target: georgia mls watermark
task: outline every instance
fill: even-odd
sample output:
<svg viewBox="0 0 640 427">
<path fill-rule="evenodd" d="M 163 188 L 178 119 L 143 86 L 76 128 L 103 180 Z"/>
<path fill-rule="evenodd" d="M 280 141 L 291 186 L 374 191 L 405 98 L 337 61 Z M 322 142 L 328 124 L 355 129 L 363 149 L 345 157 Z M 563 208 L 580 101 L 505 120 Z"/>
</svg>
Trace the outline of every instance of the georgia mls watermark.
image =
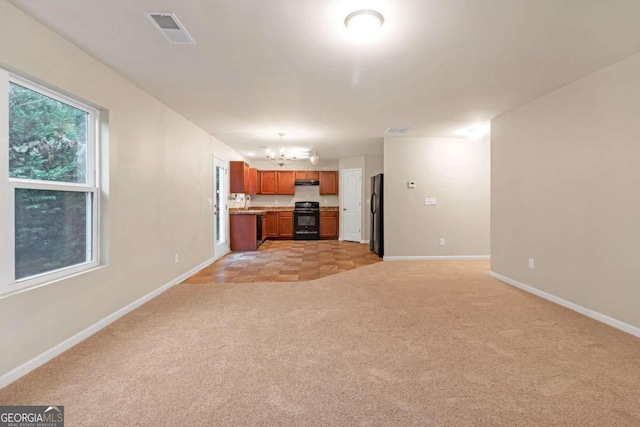
<svg viewBox="0 0 640 427">
<path fill-rule="evenodd" d="M 64 427 L 64 406 L 0 406 L 0 427 Z"/>
</svg>

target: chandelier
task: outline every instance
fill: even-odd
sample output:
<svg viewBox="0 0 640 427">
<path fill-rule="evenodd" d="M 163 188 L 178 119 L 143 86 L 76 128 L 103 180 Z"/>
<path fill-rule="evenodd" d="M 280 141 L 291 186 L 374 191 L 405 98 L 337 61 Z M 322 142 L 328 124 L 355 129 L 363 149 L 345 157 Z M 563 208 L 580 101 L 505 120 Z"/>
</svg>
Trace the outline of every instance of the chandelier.
<svg viewBox="0 0 640 427">
<path fill-rule="evenodd" d="M 296 159 L 295 156 L 288 153 L 285 153 L 284 148 L 282 143 L 282 139 L 285 134 L 283 133 L 277 133 L 280 137 L 279 154 L 277 155 L 273 152 L 271 150 L 267 150 L 266 156 L 268 161 L 273 165 L 283 167 L 281 166 L 293 164 Z"/>
<path fill-rule="evenodd" d="M 319 156 L 317 152 L 317 151 L 314 150 L 309 158 L 312 165 L 317 165 L 319 162 Z"/>
</svg>

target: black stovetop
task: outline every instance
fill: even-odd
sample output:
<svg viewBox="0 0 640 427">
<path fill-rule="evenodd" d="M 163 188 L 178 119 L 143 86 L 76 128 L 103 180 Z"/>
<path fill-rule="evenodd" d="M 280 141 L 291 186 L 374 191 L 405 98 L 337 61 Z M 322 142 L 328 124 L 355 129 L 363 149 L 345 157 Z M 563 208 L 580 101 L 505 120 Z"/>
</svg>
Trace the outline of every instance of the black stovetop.
<svg viewBox="0 0 640 427">
<path fill-rule="evenodd" d="M 301 210 L 310 211 L 319 211 L 319 202 L 307 201 L 303 201 L 301 202 L 295 202 L 294 212 L 297 211 Z"/>
</svg>

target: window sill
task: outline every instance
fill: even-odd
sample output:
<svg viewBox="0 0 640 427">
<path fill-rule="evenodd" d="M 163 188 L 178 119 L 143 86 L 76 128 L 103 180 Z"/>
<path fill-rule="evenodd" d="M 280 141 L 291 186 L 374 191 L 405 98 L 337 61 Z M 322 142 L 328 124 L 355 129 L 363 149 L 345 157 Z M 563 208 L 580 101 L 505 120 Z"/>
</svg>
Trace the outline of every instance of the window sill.
<svg viewBox="0 0 640 427">
<path fill-rule="evenodd" d="M 62 277 L 53 278 L 50 280 L 13 290 L 9 290 L 1 294 L 0 295 L 0 300 L 11 297 L 40 288 L 48 286 L 56 283 L 74 278 L 83 275 L 95 272 L 104 268 L 109 265 L 99 264 L 97 265 L 88 267 L 85 269 L 66 275 Z"/>
</svg>

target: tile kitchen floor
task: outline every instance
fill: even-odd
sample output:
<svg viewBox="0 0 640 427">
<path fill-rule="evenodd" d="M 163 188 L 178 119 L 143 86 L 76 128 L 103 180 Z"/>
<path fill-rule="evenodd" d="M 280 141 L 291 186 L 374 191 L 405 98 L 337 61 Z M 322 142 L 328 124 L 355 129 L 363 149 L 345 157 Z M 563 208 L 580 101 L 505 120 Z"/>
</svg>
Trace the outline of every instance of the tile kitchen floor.
<svg viewBox="0 0 640 427">
<path fill-rule="evenodd" d="M 341 242 L 333 240 L 305 241 L 283 240 L 285 241 L 265 241 L 256 252 L 232 252 L 217 261 L 186 280 L 182 283 L 210 283 L 287 282 L 312 280 L 382 261 L 378 256 L 369 251 L 369 245 L 350 242 Z"/>
</svg>

